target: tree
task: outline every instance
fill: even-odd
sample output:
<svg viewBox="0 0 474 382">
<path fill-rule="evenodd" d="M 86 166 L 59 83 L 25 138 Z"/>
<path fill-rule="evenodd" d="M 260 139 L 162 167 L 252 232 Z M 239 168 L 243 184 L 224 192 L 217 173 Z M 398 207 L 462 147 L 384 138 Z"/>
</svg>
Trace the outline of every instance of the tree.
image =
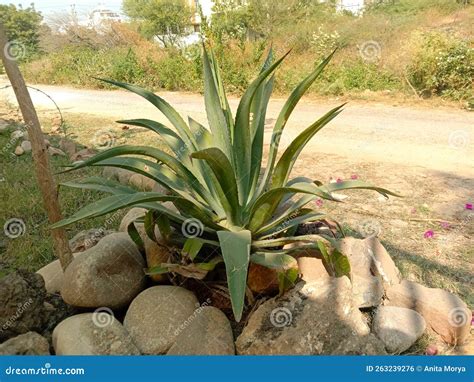
<svg viewBox="0 0 474 382">
<path fill-rule="evenodd" d="M 248 24 L 249 19 L 248 8 L 242 0 L 214 0 L 213 13 L 210 25 L 210 29 L 214 37 L 221 43 L 225 37 L 234 38 L 239 40 L 243 40 L 247 37 L 248 31 Z"/>
<path fill-rule="evenodd" d="M 0 21 L 4 26 L 8 38 L 11 43 L 11 48 L 14 50 L 9 53 L 17 56 L 16 59 L 27 59 L 40 53 L 40 31 L 42 19 L 41 13 L 36 11 L 33 4 L 24 9 L 20 6 L 17 8 L 14 4 L 9 5 L 0 5 Z"/>
<path fill-rule="evenodd" d="M 191 18 L 193 13 L 191 9 L 184 0 L 123 0 L 123 10 L 128 17 L 139 23 L 139 30 L 146 38 L 156 38 L 166 47 L 175 45 L 179 38 L 186 34 L 186 29 L 191 23 Z"/>
</svg>

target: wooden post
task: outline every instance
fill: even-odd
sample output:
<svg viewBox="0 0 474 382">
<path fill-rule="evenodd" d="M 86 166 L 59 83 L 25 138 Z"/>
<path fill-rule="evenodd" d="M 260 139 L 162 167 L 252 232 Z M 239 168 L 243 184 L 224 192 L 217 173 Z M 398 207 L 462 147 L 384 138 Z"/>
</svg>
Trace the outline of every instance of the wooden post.
<svg viewBox="0 0 474 382">
<path fill-rule="evenodd" d="M 37 180 L 42 194 L 44 204 L 50 223 L 54 223 L 62 219 L 57 194 L 57 188 L 50 169 L 48 153 L 39 121 L 38 117 L 22 76 L 15 59 L 9 56 L 8 51 L 8 41 L 5 29 L 0 21 L 0 55 L 6 72 L 14 91 L 27 128 L 29 139 L 31 141 L 33 162 L 34 162 Z M 51 233 L 53 240 L 55 254 L 59 259 L 64 271 L 73 259 L 66 234 L 65 229 L 52 229 Z"/>
</svg>

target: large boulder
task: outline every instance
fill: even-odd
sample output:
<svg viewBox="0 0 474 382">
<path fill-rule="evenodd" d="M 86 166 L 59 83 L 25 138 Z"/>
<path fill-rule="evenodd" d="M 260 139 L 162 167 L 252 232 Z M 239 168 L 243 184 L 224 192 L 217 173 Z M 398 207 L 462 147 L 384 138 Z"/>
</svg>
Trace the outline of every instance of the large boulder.
<svg viewBox="0 0 474 382">
<path fill-rule="evenodd" d="M 400 274 L 392 259 L 376 237 L 370 237 L 362 240 L 350 237 L 347 237 L 339 242 L 339 250 L 348 257 L 351 267 L 351 272 L 353 288 L 353 296 L 358 307 L 363 308 L 378 306 L 382 301 L 384 293 L 384 287 L 397 284 L 401 281 Z"/>
<path fill-rule="evenodd" d="M 143 290 L 145 282 L 144 268 L 145 262 L 135 244 L 126 233 L 115 233 L 105 237 L 95 246 L 84 252 L 82 256 L 75 258 L 65 271 L 61 294 L 65 302 L 73 306 L 87 308 L 108 307 L 113 309 L 126 307 L 138 293 Z"/>
<path fill-rule="evenodd" d="M 21 271 L 17 271 L 6 276 L 0 279 L 0 341 L 4 341 L 14 336 L 32 331 L 41 331 L 46 319 L 46 312 L 44 302 L 46 295 L 46 291 L 43 279 L 40 275 Z"/>
<path fill-rule="evenodd" d="M 48 340 L 39 334 L 35 332 L 27 332 L 27 333 L 17 336 L 8 340 L 0 345 L 0 355 L 50 355 L 49 349 L 49 345 Z"/>
<path fill-rule="evenodd" d="M 73 316 L 68 318 L 60 323 L 53 331 L 53 346 L 57 355 L 139 355 L 140 353 L 127 332 L 121 324 L 113 316 L 103 311 L 97 311 L 93 313 L 86 313 Z"/>
<path fill-rule="evenodd" d="M 300 283 L 293 289 L 280 298 L 273 298 L 263 303 L 252 315 L 242 333 L 237 339 L 236 343 L 237 353 L 245 355 L 286 354 L 296 355 L 343 354 L 385 354 L 384 345 L 371 333 L 365 318 L 353 302 L 351 291 L 351 283 L 347 277 L 329 278 L 310 283 Z"/>
<path fill-rule="evenodd" d="M 409 308 L 415 310 L 422 315 L 428 325 L 448 343 L 454 345 L 463 343 L 469 335 L 472 317 L 472 313 L 464 302 L 460 298 L 449 292 L 441 289 L 433 288 L 429 288 L 414 282 L 404 280 L 399 284 L 391 287 L 387 289 L 387 305 Z"/>
<path fill-rule="evenodd" d="M 224 313 L 215 307 L 206 306 L 198 308 L 188 320 L 189 324 L 184 327 L 179 333 L 174 343 L 167 353 L 169 355 L 235 355 L 234 340 L 231 325 Z"/>
<path fill-rule="evenodd" d="M 372 327 L 373 331 L 382 341 L 385 345 L 386 349 L 389 353 L 401 353 L 410 348 L 422 335 L 426 328 L 426 323 L 422 316 L 414 310 L 405 308 L 389 306 L 380 306 L 377 310 L 373 320 Z"/>
<path fill-rule="evenodd" d="M 250 289 L 253 293 L 260 294 L 269 294 L 278 292 L 279 288 L 279 276 L 277 270 L 262 266 L 254 263 L 250 263 L 248 273 L 248 277 L 247 284 Z M 286 270 L 294 270 L 298 271 L 298 264 L 296 260 L 292 258 L 291 262 L 286 265 Z"/>
<path fill-rule="evenodd" d="M 194 314 L 195 309 L 199 307 L 198 301 L 194 294 L 188 290 L 180 287 L 163 285 L 149 288 L 138 295 L 131 303 L 124 320 L 124 325 L 141 352 L 145 354 L 164 354 L 171 348 L 180 332 L 184 327 L 188 325 Z"/>
</svg>

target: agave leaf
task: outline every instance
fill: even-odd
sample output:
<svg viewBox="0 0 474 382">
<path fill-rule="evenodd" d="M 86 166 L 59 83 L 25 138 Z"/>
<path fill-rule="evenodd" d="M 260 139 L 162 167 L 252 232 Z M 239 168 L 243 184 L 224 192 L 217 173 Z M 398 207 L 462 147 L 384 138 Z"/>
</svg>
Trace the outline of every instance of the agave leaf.
<svg viewBox="0 0 474 382">
<path fill-rule="evenodd" d="M 129 84 L 105 79 L 97 78 L 97 79 L 102 81 L 128 90 L 136 94 L 141 96 L 147 100 L 160 110 L 176 129 L 182 140 L 190 147 L 196 147 L 196 143 L 192 134 L 185 122 L 176 110 L 166 101 L 152 92 L 137 86 Z"/>
<path fill-rule="evenodd" d="M 215 176 L 219 185 L 217 191 L 222 205 L 227 214 L 228 220 L 233 224 L 239 224 L 240 220 L 239 212 L 240 212 L 239 204 L 238 189 L 233 168 L 229 160 L 221 150 L 217 148 L 210 148 L 193 153 L 190 157 L 205 160 L 211 169 Z"/>
<path fill-rule="evenodd" d="M 379 193 L 388 198 L 388 194 L 389 195 L 401 197 L 401 195 L 392 192 L 386 189 L 374 186 L 371 185 L 363 181 L 357 180 L 351 180 L 349 181 L 345 181 L 333 183 L 330 183 L 320 187 L 320 189 L 330 193 L 337 191 L 353 189 L 365 189 L 377 191 Z"/>
<path fill-rule="evenodd" d="M 314 135 L 339 114 L 344 104 L 331 110 L 297 136 L 284 152 L 278 162 L 276 166 L 272 177 L 271 188 L 275 188 L 280 187 L 286 183 L 293 166 L 296 160 L 301 152 Z"/>
<path fill-rule="evenodd" d="M 289 53 L 288 52 L 259 75 L 250 85 L 245 92 L 241 99 L 237 110 L 233 136 L 233 146 L 234 164 L 236 171 L 236 177 L 238 181 L 239 191 L 239 200 L 242 205 L 247 199 L 248 191 L 250 187 L 251 165 L 251 150 L 249 149 L 252 145 L 250 133 L 250 113 L 253 99 L 257 90 L 267 77 L 272 74 L 275 69 L 279 66 Z"/>
<path fill-rule="evenodd" d="M 146 235 L 153 241 L 156 242 L 157 240 L 155 234 L 155 227 L 157 219 L 157 215 L 158 215 L 157 211 L 151 210 L 145 214 L 144 223 L 144 227 Z"/>
<path fill-rule="evenodd" d="M 184 256 L 188 256 L 193 261 L 201 249 L 203 247 L 204 243 L 200 238 L 195 237 L 191 237 L 186 240 L 182 249 L 182 252 Z"/>
<path fill-rule="evenodd" d="M 158 227 L 160 233 L 165 243 L 169 242 L 172 233 L 170 221 L 167 215 L 162 213 L 158 213 L 156 217 L 156 223 Z"/>
<path fill-rule="evenodd" d="M 298 183 L 288 187 L 276 188 L 262 194 L 251 206 L 249 216 L 249 229 L 253 232 L 257 231 L 261 226 L 265 224 L 272 215 L 279 203 L 281 199 L 285 194 L 292 193 L 296 194 L 301 193 L 315 195 L 321 198 L 329 200 L 336 201 L 330 194 L 320 189 L 313 184 L 303 183 Z"/>
<path fill-rule="evenodd" d="M 186 159 L 186 155 L 189 151 L 186 145 L 182 139 L 175 132 L 159 122 L 147 119 L 133 119 L 129 120 L 120 120 L 115 122 L 125 124 L 136 126 L 143 127 L 155 132 L 164 140 L 169 148 L 181 159 Z"/>
<path fill-rule="evenodd" d="M 214 270 L 216 266 L 224 261 L 222 257 L 221 256 L 217 256 L 206 262 L 196 263 L 194 264 L 199 268 L 207 271 L 211 271 Z"/>
<path fill-rule="evenodd" d="M 204 94 L 205 106 L 209 125 L 217 147 L 223 151 L 230 161 L 232 160 L 231 139 L 231 131 L 224 111 L 216 81 L 216 73 L 211 64 L 206 50 L 204 46 L 203 62 L 204 68 Z"/>
<path fill-rule="evenodd" d="M 298 274 L 298 269 L 292 268 L 283 272 L 279 272 L 278 274 L 279 286 L 279 294 L 281 297 L 284 293 L 286 291 L 294 286 L 298 278 L 299 272 Z"/>
<path fill-rule="evenodd" d="M 277 235 L 281 233 L 289 230 L 293 228 L 293 227 L 297 227 L 301 224 L 317 221 L 323 218 L 325 214 L 314 212 L 310 209 L 305 209 L 297 216 L 288 219 L 283 222 L 279 225 L 277 225 L 271 229 L 261 232 L 258 236 L 260 240 L 272 236 Z"/>
<path fill-rule="evenodd" d="M 132 222 L 127 226 L 127 230 L 128 234 L 135 244 L 136 244 L 140 251 L 144 251 L 144 244 L 142 239 L 134 223 L 136 222 Z"/>
<path fill-rule="evenodd" d="M 265 267 L 279 271 L 285 271 L 289 269 L 293 266 L 295 262 L 294 258 L 288 255 L 284 254 L 279 254 L 260 252 L 255 252 L 250 257 L 251 262 Z"/>
<path fill-rule="evenodd" d="M 238 323 L 241 319 L 244 306 L 247 276 L 250 253 L 250 247 L 252 239 L 250 231 L 245 230 L 240 232 L 222 231 L 217 232 L 226 269 L 227 279 L 234 317 Z"/>
<path fill-rule="evenodd" d="M 176 201 L 182 199 L 175 196 L 168 196 L 157 193 L 148 193 L 138 192 L 133 194 L 124 194 L 112 195 L 90 204 L 76 212 L 73 216 L 56 223 L 51 226 L 52 229 L 66 226 L 83 219 L 88 218 L 101 216 L 114 211 L 146 202 L 161 201 Z"/>
<path fill-rule="evenodd" d="M 265 189 L 268 189 L 269 184 L 276 160 L 278 151 L 279 138 L 282 134 L 284 129 L 291 114 L 299 101 L 309 88 L 322 72 L 328 63 L 329 63 L 336 51 L 335 49 L 330 55 L 317 66 L 315 70 L 306 77 L 293 91 L 283 107 L 278 117 L 273 130 L 271 141 L 273 143 L 270 147 L 266 169 L 261 183 L 257 193 L 258 194 L 262 193 Z"/>
<path fill-rule="evenodd" d="M 132 188 L 123 185 L 119 183 L 112 180 L 100 177 L 89 177 L 76 182 L 66 182 L 60 183 L 60 186 L 64 186 L 74 188 L 86 189 L 98 191 L 106 192 L 114 194 L 123 193 L 128 193 L 128 194 L 136 192 L 136 190 Z"/>
</svg>

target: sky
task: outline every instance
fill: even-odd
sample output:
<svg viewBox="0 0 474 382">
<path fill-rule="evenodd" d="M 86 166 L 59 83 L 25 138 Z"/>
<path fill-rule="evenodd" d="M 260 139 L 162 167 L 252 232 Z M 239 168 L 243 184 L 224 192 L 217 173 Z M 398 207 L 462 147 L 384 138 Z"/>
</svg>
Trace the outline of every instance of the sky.
<svg viewBox="0 0 474 382">
<path fill-rule="evenodd" d="M 89 11 L 95 8 L 100 4 L 114 11 L 119 12 L 121 9 L 122 0 L 35 0 L 0 0 L 0 4 L 12 4 L 17 5 L 21 4 L 23 7 L 27 7 L 32 3 L 34 3 L 36 10 L 41 11 L 44 16 L 52 13 L 59 12 L 69 11 L 72 4 L 75 4 L 76 10 L 80 13 Z"/>
</svg>

